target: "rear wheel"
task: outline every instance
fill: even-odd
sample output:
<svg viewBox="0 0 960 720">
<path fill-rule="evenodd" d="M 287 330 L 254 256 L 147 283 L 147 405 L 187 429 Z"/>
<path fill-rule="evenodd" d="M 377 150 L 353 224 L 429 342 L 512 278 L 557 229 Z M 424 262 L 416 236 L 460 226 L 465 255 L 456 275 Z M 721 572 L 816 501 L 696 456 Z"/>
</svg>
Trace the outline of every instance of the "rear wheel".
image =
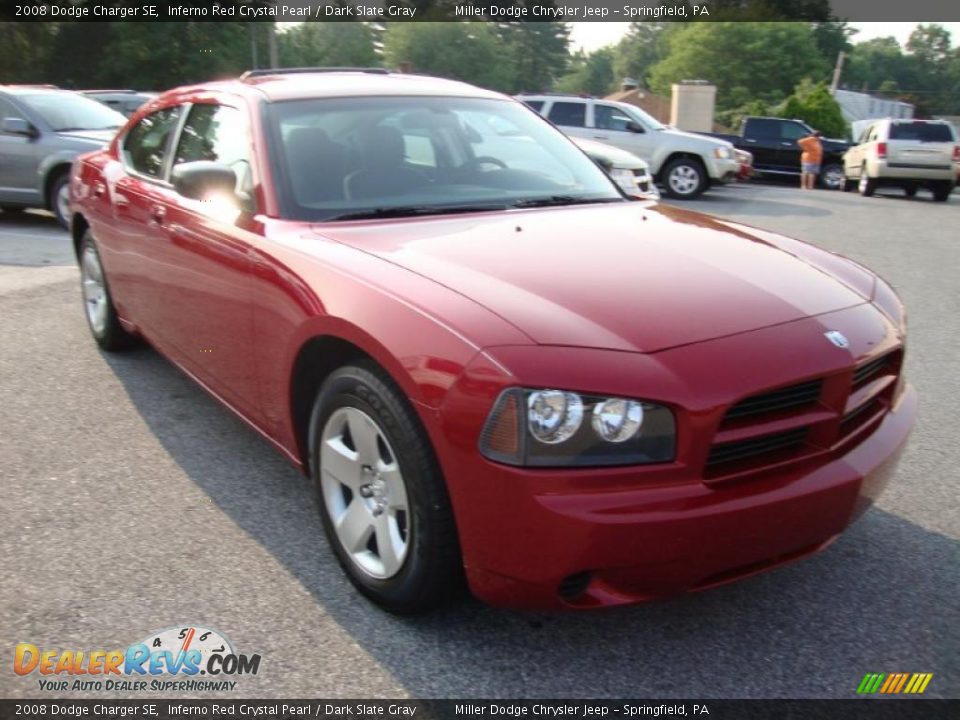
<svg viewBox="0 0 960 720">
<path fill-rule="evenodd" d="M 821 185 L 825 188 L 833 190 L 841 189 L 845 182 L 843 166 L 833 163 L 827 165 L 823 168 L 819 177 Z"/>
<path fill-rule="evenodd" d="M 106 277 L 95 242 L 88 229 L 81 240 L 79 257 L 85 314 L 92 335 L 100 347 L 107 351 L 116 351 L 124 349 L 133 344 L 134 337 L 121 326 L 111 299 Z"/>
<path fill-rule="evenodd" d="M 349 365 L 336 371 L 324 383 L 315 402 L 310 425 L 310 464 L 325 532 L 340 564 L 359 591 L 389 611 L 400 614 L 419 613 L 442 604 L 463 587 L 462 562 L 446 486 L 420 422 L 400 392 L 378 369 Z"/>
<path fill-rule="evenodd" d="M 861 171 L 858 183 L 858 189 L 861 195 L 865 197 L 873 196 L 875 192 L 877 183 L 875 179 L 869 177 L 866 166 L 864 166 Z"/>
<path fill-rule="evenodd" d="M 942 181 L 944 182 L 939 182 L 932 186 L 933 200 L 939 202 L 946 202 L 949 198 L 954 186 L 948 181 Z"/>
<path fill-rule="evenodd" d="M 912 198 L 917 194 L 918 189 L 916 185 L 909 184 L 903 187 L 904 192 L 907 197 Z"/>
<path fill-rule="evenodd" d="M 707 185 L 707 177 L 704 167 L 699 160 L 687 158 L 677 158 L 670 162 L 665 168 L 662 175 L 668 196 L 678 199 L 693 199 L 703 193 Z"/>
<path fill-rule="evenodd" d="M 850 192 L 854 190 L 857 186 L 857 181 L 845 177 L 842 185 L 842 192 Z"/>
</svg>

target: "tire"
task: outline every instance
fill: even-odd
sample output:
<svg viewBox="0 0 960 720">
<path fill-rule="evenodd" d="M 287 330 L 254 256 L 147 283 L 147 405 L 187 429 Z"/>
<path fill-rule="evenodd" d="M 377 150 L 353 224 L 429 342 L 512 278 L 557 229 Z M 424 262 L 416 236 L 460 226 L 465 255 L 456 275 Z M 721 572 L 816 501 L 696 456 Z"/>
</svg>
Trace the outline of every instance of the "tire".
<svg viewBox="0 0 960 720">
<path fill-rule="evenodd" d="M 874 195 L 877 184 L 875 179 L 869 177 L 865 165 L 861 170 L 860 177 L 858 183 L 858 189 L 861 195 L 865 197 L 870 197 Z"/>
<path fill-rule="evenodd" d="M 912 198 L 916 196 L 918 189 L 916 185 L 907 185 L 903 187 L 903 189 L 905 194 L 908 198 Z"/>
<path fill-rule="evenodd" d="M 462 559 L 446 485 L 419 419 L 391 380 L 377 368 L 360 365 L 343 367 L 331 374 L 323 384 L 315 402 L 310 423 L 310 467 L 324 529 L 332 549 L 351 582 L 363 594 L 388 611 L 400 615 L 422 613 L 447 603 L 464 588 Z"/>
<path fill-rule="evenodd" d="M 832 190 L 838 190 L 844 187 L 845 180 L 843 167 L 837 163 L 832 163 L 823 167 L 819 176 L 819 181 L 822 187 Z"/>
<path fill-rule="evenodd" d="M 854 190 L 857 186 L 857 181 L 844 177 L 842 188 L 842 192 L 850 192 Z"/>
<path fill-rule="evenodd" d="M 699 160 L 687 158 L 677 158 L 668 163 L 662 172 L 663 184 L 667 195 L 672 198 L 684 200 L 694 199 L 704 192 L 708 183 L 707 175 L 703 165 Z"/>
<path fill-rule="evenodd" d="M 26 208 L 20 206 L 8 205 L 0 205 L 0 209 L 4 214 L 11 215 L 18 215 L 23 213 Z"/>
<path fill-rule="evenodd" d="M 58 223 L 65 229 L 69 229 L 70 224 L 69 201 L 69 173 L 66 169 L 58 173 L 51 183 L 47 199 L 48 207 L 54 215 Z"/>
<path fill-rule="evenodd" d="M 948 181 L 946 182 L 939 182 L 932 186 L 933 199 L 937 202 L 947 202 L 953 190 L 953 184 Z"/>
<path fill-rule="evenodd" d="M 87 229 L 81 241 L 79 255 L 82 294 L 86 318 L 94 339 L 103 350 L 110 352 L 120 351 L 129 347 L 135 343 L 135 338 L 122 327 L 117 316 L 110 294 L 105 271 L 102 266 L 97 248 L 91 233 Z"/>
</svg>

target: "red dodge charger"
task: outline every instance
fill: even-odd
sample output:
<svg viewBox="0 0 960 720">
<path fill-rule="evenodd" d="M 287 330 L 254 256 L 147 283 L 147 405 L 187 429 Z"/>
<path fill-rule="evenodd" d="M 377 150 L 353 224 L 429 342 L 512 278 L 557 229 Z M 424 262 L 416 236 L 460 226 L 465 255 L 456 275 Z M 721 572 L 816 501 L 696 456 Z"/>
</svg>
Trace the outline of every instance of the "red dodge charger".
<svg viewBox="0 0 960 720">
<path fill-rule="evenodd" d="M 870 505 L 889 479 L 916 416 L 916 394 L 902 378 L 905 314 L 890 285 L 852 261 L 775 234 L 626 197 L 577 147 L 534 112 L 511 98 L 456 82 L 375 70 L 250 72 L 240 79 L 172 90 L 140 109 L 105 150 L 81 157 L 71 172 L 72 234 L 81 271 L 85 313 L 96 342 L 110 352 L 142 337 L 242 418 L 314 480 L 322 522 L 337 558 L 357 589 L 393 612 L 416 613 L 441 603 L 464 585 L 487 602 L 514 607 L 587 608 L 637 602 L 736 580 L 821 550 Z"/>
</svg>

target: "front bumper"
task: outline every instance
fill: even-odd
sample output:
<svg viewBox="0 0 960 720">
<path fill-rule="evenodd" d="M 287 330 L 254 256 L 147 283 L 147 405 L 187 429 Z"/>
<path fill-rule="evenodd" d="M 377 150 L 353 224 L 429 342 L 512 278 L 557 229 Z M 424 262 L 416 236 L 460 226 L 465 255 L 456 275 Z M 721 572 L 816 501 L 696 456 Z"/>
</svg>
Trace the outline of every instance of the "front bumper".
<svg viewBox="0 0 960 720">
<path fill-rule="evenodd" d="M 878 428 L 865 441 L 844 456 L 811 471 L 800 470 L 761 482 L 716 489 L 703 485 L 568 495 L 541 494 L 531 498 L 523 523 L 506 523 L 496 530 L 501 553 L 515 557 L 521 577 L 473 566 L 466 569 L 471 589 L 478 597 L 492 604 L 522 608 L 587 608 L 635 603 L 726 584 L 806 556 L 825 548 L 853 521 L 869 508 L 891 477 L 915 419 L 918 398 L 908 385 Z"/>
<path fill-rule="evenodd" d="M 708 173 L 713 184 L 721 184 L 729 182 L 735 179 L 740 170 L 740 163 L 735 159 L 726 159 L 710 158 L 708 161 Z"/>
<path fill-rule="evenodd" d="M 822 549 L 869 507 L 888 481 L 916 417 L 917 396 L 907 384 L 881 378 L 884 411 L 859 415 L 851 431 L 837 431 L 868 386 L 848 395 L 855 369 L 881 358 L 901 358 L 902 336 L 893 322 L 868 303 L 821 316 L 651 354 L 554 347 L 500 347 L 477 355 L 436 415 L 425 416 L 450 488 L 469 584 L 476 595 L 492 604 L 529 608 L 584 608 L 633 603 L 714 586 L 762 571 Z M 500 465 L 480 457 L 476 443 L 493 400 L 505 386 L 559 387 L 620 397 L 636 397 L 673 407 L 678 419 L 677 458 L 673 462 L 629 467 L 536 469 Z M 813 446 L 788 459 L 761 462 L 747 470 L 718 470 L 708 458 L 730 404 L 764 389 L 811 378 L 823 379 L 821 402 L 803 414 Z M 822 338 L 829 329 L 841 331 L 850 342 L 842 352 Z"/>
</svg>

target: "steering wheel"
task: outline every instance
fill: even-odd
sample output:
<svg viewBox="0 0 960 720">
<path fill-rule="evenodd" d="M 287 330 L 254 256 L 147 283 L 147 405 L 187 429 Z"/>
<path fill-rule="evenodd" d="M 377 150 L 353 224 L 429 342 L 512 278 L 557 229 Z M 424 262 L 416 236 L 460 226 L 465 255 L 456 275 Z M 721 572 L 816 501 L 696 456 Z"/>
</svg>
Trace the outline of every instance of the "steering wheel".
<svg viewBox="0 0 960 720">
<path fill-rule="evenodd" d="M 508 167 L 506 163 L 499 159 L 491 156 L 477 156 L 460 165 L 459 170 L 463 171 L 476 169 L 485 164 L 491 164 L 496 166 L 501 169 L 507 169 Z"/>
</svg>

